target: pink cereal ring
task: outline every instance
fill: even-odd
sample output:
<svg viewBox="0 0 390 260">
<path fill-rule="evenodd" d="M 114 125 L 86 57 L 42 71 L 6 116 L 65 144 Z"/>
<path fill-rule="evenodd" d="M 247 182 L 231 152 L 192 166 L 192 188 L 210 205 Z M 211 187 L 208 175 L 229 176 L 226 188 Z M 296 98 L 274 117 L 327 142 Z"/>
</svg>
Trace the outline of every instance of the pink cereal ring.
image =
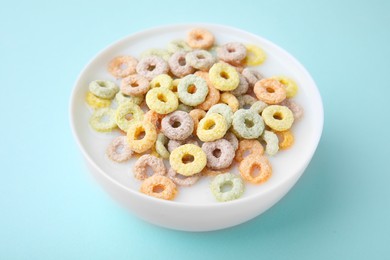
<svg viewBox="0 0 390 260">
<path fill-rule="evenodd" d="M 224 61 L 228 63 L 236 64 L 240 64 L 244 59 L 246 56 L 247 51 L 245 46 L 241 43 L 235 42 L 231 42 L 226 44 L 225 44 L 217 48 L 217 54 L 219 59 Z"/>
<path fill-rule="evenodd" d="M 112 160 L 116 162 L 122 162 L 126 161 L 130 159 L 133 153 L 133 152 L 128 145 L 126 136 L 119 136 L 114 139 L 110 144 L 107 149 L 107 156 Z"/>
<path fill-rule="evenodd" d="M 232 163 L 235 156 L 235 151 L 232 145 L 228 140 L 224 139 L 220 139 L 212 142 L 207 142 L 203 143 L 202 148 L 202 150 L 206 153 L 207 159 L 207 167 L 211 169 L 217 170 L 222 169 L 229 167 Z"/>
<path fill-rule="evenodd" d="M 246 79 L 249 84 L 250 87 L 252 87 L 259 81 L 265 77 L 258 71 L 253 69 L 245 68 L 242 72 L 242 74 Z"/>
<path fill-rule="evenodd" d="M 111 60 L 108 66 L 108 70 L 110 74 L 117 78 L 123 78 L 129 75 L 137 73 L 136 72 L 136 68 L 138 61 L 134 57 L 130 56 L 118 56 Z"/>
<path fill-rule="evenodd" d="M 211 48 L 214 44 L 215 39 L 213 34 L 207 30 L 199 28 L 195 28 L 188 33 L 187 40 L 188 45 L 192 48 L 199 49 L 207 49 Z"/>
<path fill-rule="evenodd" d="M 188 138 L 192 133 L 194 129 L 194 123 L 191 116 L 186 112 L 177 110 L 177 111 L 171 113 L 167 115 L 162 119 L 161 124 L 161 130 L 164 135 L 170 139 L 177 140 L 184 140 Z"/>
<path fill-rule="evenodd" d="M 170 168 L 168 171 L 168 177 L 176 184 L 180 186 L 190 186 L 196 183 L 200 178 L 201 177 L 201 173 L 199 173 L 189 176 L 185 176 L 177 173 L 174 169 Z"/>
<path fill-rule="evenodd" d="M 169 66 L 171 71 L 173 75 L 180 78 L 193 73 L 196 70 L 188 64 L 186 60 L 186 56 L 187 52 L 182 51 L 178 51 L 171 56 L 168 61 Z"/>
<path fill-rule="evenodd" d="M 137 73 L 149 80 L 153 80 L 153 78 L 161 74 L 167 74 L 169 70 L 169 67 L 167 62 L 163 59 L 157 56 L 149 56 L 140 60 L 137 65 L 136 68 Z"/>
<path fill-rule="evenodd" d="M 149 166 L 153 171 L 153 175 L 165 175 L 166 173 L 166 169 L 162 159 L 155 156 L 149 154 L 145 154 L 140 157 L 136 162 L 134 166 L 133 173 L 134 171 L 134 177 L 139 180 L 144 180 L 149 177 L 147 173 L 147 167 Z"/>
<path fill-rule="evenodd" d="M 149 81 L 144 77 L 140 75 L 136 74 L 135 75 L 131 75 L 122 79 L 121 84 L 121 92 L 126 95 L 132 96 L 136 96 L 145 94 L 149 89 Z"/>
<path fill-rule="evenodd" d="M 303 117 L 304 113 L 304 111 L 303 107 L 299 105 L 299 104 L 295 102 L 290 99 L 286 98 L 285 100 L 280 103 L 280 105 L 288 107 L 292 112 L 293 113 L 294 119 L 295 121 L 299 120 Z"/>
</svg>

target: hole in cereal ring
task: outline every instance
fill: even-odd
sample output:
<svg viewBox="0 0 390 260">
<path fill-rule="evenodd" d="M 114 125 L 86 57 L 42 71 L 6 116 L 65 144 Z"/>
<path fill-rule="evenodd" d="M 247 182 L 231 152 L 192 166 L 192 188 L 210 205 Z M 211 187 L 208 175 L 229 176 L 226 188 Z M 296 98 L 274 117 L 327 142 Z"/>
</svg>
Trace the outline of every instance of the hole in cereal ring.
<svg viewBox="0 0 390 260">
<path fill-rule="evenodd" d="M 273 118 L 277 120 L 282 120 L 283 119 L 283 115 L 279 112 L 275 112 L 277 113 L 273 114 Z"/>
<path fill-rule="evenodd" d="M 125 114 L 125 119 L 129 121 L 133 119 L 133 115 L 134 114 L 130 113 L 126 115 Z"/>
<path fill-rule="evenodd" d="M 186 164 L 190 163 L 194 161 L 194 156 L 190 154 L 186 154 L 182 157 L 182 161 L 185 165 Z"/>
<path fill-rule="evenodd" d="M 124 70 L 128 68 L 128 65 L 126 63 L 122 63 L 119 65 L 119 68 L 120 70 Z"/>
<path fill-rule="evenodd" d="M 250 155 L 251 153 L 252 155 L 252 151 L 250 149 L 246 149 L 242 155 L 242 158 L 244 158 Z"/>
<path fill-rule="evenodd" d="M 205 122 L 204 129 L 206 130 L 210 130 L 214 128 L 215 126 L 215 122 L 213 120 L 209 120 Z"/>
<path fill-rule="evenodd" d="M 267 87 L 266 90 L 268 93 L 274 93 L 275 91 L 273 88 L 269 87 Z"/>
<path fill-rule="evenodd" d="M 178 90 L 177 89 L 177 85 L 172 85 L 172 87 L 171 91 L 173 92 L 177 92 Z"/>
<path fill-rule="evenodd" d="M 198 59 L 205 59 L 205 56 L 202 54 L 197 54 L 196 57 Z"/>
<path fill-rule="evenodd" d="M 221 77 L 225 79 L 229 79 L 229 77 L 228 73 L 227 73 L 224 71 L 223 70 L 220 74 L 220 78 Z"/>
<path fill-rule="evenodd" d="M 217 148 L 218 149 L 216 149 L 211 153 L 217 158 L 219 158 L 221 155 L 221 150 Z"/>
<path fill-rule="evenodd" d="M 188 87 L 188 93 L 193 94 L 197 91 L 197 89 L 195 85 L 191 85 L 189 86 Z"/>
<path fill-rule="evenodd" d="M 181 66 L 185 66 L 186 65 L 186 61 L 184 57 L 180 57 L 178 60 L 178 64 Z"/>
<path fill-rule="evenodd" d="M 232 53 L 236 51 L 234 48 L 227 48 L 227 51 L 230 53 Z"/>
<path fill-rule="evenodd" d="M 134 82 L 129 85 L 132 87 L 138 87 L 139 86 L 138 82 Z"/>
<path fill-rule="evenodd" d="M 172 125 L 173 128 L 177 128 L 181 126 L 181 122 L 178 121 L 174 121 L 174 123 Z"/>
<path fill-rule="evenodd" d="M 202 40 L 203 40 L 203 36 L 200 34 L 196 34 L 195 36 L 195 40 L 199 41 Z"/>
<path fill-rule="evenodd" d="M 162 102 L 165 103 L 167 102 L 167 99 L 165 95 L 161 93 L 160 92 L 157 96 L 157 99 Z"/>
<path fill-rule="evenodd" d="M 250 171 L 250 175 L 255 178 L 259 176 L 261 172 L 261 168 L 260 165 L 256 164 L 255 164 L 251 167 Z"/>
<path fill-rule="evenodd" d="M 156 65 L 154 64 L 149 64 L 147 68 L 148 71 L 153 71 L 156 67 Z"/>
<path fill-rule="evenodd" d="M 228 182 L 224 182 L 220 187 L 220 192 L 224 193 L 227 192 L 231 191 L 233 187 L 233 185 L 231 181 L 226 181 Z"/>
<path fill-rule="evenodd" d="M 141 127 L 140 127 L 138 128 L 137 128 L 134 135 L 134 139 L 136 140 L 140 140 L 144 138 L 146 133 L 145 134 L 145 130 Z"/>
<path fill-rule="evenodd" d="M 152 191 L 154 193 L 160 193 L 164 191 L 165 189 L 166 188 L 162 185 L 160 184 L 156 184 L 158 185 L 153 186 Z"/>
<path fill-rule="evenodd" d="M 246 120 L 244 122 L 246 127 L 249 128 L 253 127 L 254 125 L 253 121 L 248 119 L 244 119 Z"/>
<path fill-rule="evenodd" d="M 155 86 L 156 88 L 161 87 L 161 86 L 160 82 L 156 82 Z"/>
</svg>

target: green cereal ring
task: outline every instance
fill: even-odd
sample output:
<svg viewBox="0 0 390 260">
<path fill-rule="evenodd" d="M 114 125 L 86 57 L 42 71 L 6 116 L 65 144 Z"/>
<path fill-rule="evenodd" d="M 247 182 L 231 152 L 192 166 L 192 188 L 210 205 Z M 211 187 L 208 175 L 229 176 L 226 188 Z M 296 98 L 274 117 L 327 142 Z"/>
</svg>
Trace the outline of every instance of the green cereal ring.
<svg viewBox="0 0 390 260">
<path fill-rule="evenodd" d="M 168 44 L 167 49 L 170 53 L 174 53 L 180 51 L 188 52 L 192 50 L 192 48 L 183 40 L 173 40 Z"/>
<path fill-rule="evenodd" d="M 211 192 L 218 201 L 223 202 L 229 201 L 237 199 L 242 196 L 245 187 L 243 182 L 241 178 L 233 174 L 229 173 L 223 173 L 225 174 L 220 174 L 215 177 L 212 181 L 210 185 Z M 225 186 L 231 186 L 231 189 L 227 191 L 223 191 L 223 190 Z"/>
<path fill-rule="evenodd" d="M 96 96 L 105 99 L 110 99 L 114 98 L 115 94 L 119 91 L 119 87 L 113 82 L 109 81 L 97 80 L 93 81 L 89 84 L 89 90 Z"/>
<path fill-rule="evenodd" d="M 156 151 L 162 158 L 167 159 L 169 158 L 170 154 L 166 146 L 167 145 L 169 140 L 166 136 L 161 133 L 159 133 L 157 137 L 156 143 L 155 146 Z"/>
<path fill-rule="evenodd" d="M 249 108 L 257 101 L 258 101 L 257 99 L 250 95 L 246 94 L 247 95 L 238 96 L 237 98 L 239 102 L 240 108 L 244 108 L 245 109 Z"/>
<path fill-rule="evenodd" d="M 116 111 L 115 118 L 115 120 L 120 129 L 126 132 L 127 132 L 128 129 L 130 125 L 133 120 L 138 121 L 142 120 L 143 119 L 143 115 L 144 113 L 139 106 L 131 102 L 124 102 L 120 103 Z M 129 120 L 129 115 L 131 115 L 131 117 Z"/>
<path fill-rule="evenodd" d="M 172 84 L 173 80 L 172 79 L 169 75 L 165 74 L 161 74 L 157 76 L 150 82 L 150 88 L 163 87 L 167 88 L 171 90 L 172 88 Z"/>
<path fill-rule="evenodd" d="M 177 108 L 177 110 L 184 111 L 188 113 L 194 109 L 193 107 L 183 104 L 179 104 Z"/>
<path fill-rule="evenodd" d="M 165 60 L 166 61 L 168 61 L 170 57 L 170 52 L 164 49 L 152 48 L 153 49 L 149 49 L 141 53 L 140 58 L 141 56 L 141 60 L 142 59 L 146 57 L 155 56 L 157 56 Z"/>
<path fill-rule="evenodd" d="M 176 95 L 170 90 L 166 88 L 160 88 L 154 88 L 148 91 L 146 95 L 146 103 L 149 108 L 150 109 L 160 114 L 167 114 L 176 110 L 178 106 L 178 99 Z"/>
<path fill-rule="evenodd" d="M 137 105 L 139 105 L 143 102 L 144 98 L 144 96 L 142 95 L 136 96 L 132 96 L 126 95 L 121 92 L 118 92 L 115 97 L 115 101 L 119 104 L 120 104 L 124 102 L 131 102 Z"/>
<path fill-rule="evenodd" d="M 258 100 L 260 101 L 257 101 L 251 105 L 250 109 L 256 112 L 256 113 L 261 114 L 264 109 L 268 106 L 265 102 Z"/>
<path fill-rule="evenodd" d="M 209 73 L 209 78 L 214 87 L 222 91 L 231 91 L 237 88 L 240 82 L 239 75 L 235 68 L 225 63 L 224 63 L 218 62 L 220 63 L 216 63 L 210 68 Z"/>
<path fill-rule="evenodd" d="M 264 124 L 263 120 L 260 115 L 249 109 L 240 109 L 234 113 L 232 125 L 233 125 L 233 132 L 237 135 L 242 138 L 249 139 L 254 139 L 259 137 L 263 132 L 265 127 Z"/>
<path fill-rule="evenodd" d="M 217 113 L 210 113 L 212 114 L 207 114 L 204 118 L 199 121 L 197 131 L 197 135 L 199 139 L 203 142 L 211 142 L 221 138 L 225 135 L 228 129 L 226 122 L 226 121 L 223 116 Z"/>
<path fill-rule="evenodd" d="M 263 118 L 266 125 L 267 125 L 271 128 L 276 131 L 284 131 L 290 129 L 294 121 L 294 117 L 292 112 L 289 108 L 285 106 L 275 105 L 270 105 L 263 110 L 262 115 Z"/>
<path fill-rule="evenodd" d="M 90 124 L 93 129 L 99 132 L 109 132 L 116 128 L 117 124 L 115 120 L 115 110 L 111 108 L 101 108 L 96 110 L 95 110 L 91 117 L 89 121 Z"/>
<path fill-rule="evenodd" d="M 203 78 L 193 75 L 188 75 L 186 76 L 180 80 L 178 87 L 178 93 L 180 101 L 185 104 L 191 106 L 195 106 L 201 104 L 205 99 L 208 93 L 208 87 L 206 82 Z"/>
<path fill-rule="evenodd" d="M 232 109 L 228 105 L 220 103 L 220 104 L 213 105 L 208 111 L 206 114 L 207 115 L 212 114 L 210 113 L 215 113 L 219 114 L 223 116 L 229 129 L 232 124 L 233 118 L 233 113 Z"/>
<path fill-rule="evenodd" d="M 207 163 L 207 158 L 205 153 L 199 146 L 192 144 L 186 144 L 181 146 L 180 146 L 172 151 L 170 155 L 169 161 L 172 168 L 174 170 L 178 173 L 185 176 L 191 176 L 197 174 L 203 170 Z"/>
<path fill-rule="evenodd" d="M 270 156 L 272 156 L 276 154 L 278 152 L 279 148 L 279 140 L 276 134 L 271 131 L 269 131 L 265 130 L 261 136 L 261 137 L 266 143 L 265 153 Z"/>
</svg>

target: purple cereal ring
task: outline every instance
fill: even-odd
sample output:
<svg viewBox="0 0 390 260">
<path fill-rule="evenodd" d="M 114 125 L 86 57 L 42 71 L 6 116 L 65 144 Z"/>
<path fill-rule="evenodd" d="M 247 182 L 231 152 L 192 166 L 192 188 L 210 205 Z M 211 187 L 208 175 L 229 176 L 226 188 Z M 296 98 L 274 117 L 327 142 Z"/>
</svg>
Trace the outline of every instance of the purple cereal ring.
<svg viewBox="0 0 390 260">
<path fill-rule="evenodd" d="M 135 178 L 139 180 L 144 180 L 148 178 L 147 169 L 148 165 L 153 171 L 153 175 L 165 175 L 166 173 L 166 169 L 162 158 L 159 158 L 155 156 L 149 154 L 145 154 L 140 157 L 136 162 L 133 170 Z"/>
<path fill-rule="evenodd" d="M 194 73 L 195 69 L 189 65 L 189 64 L 186 60 L 186 56 L 187 52 L 182 51 L 178 51 L 171 56 L 168 61 L 169 66 L 171 71 L 175 76 L 180 78 L 190 74 Z"/>
<path fill-rule="evenodd" d="M 237 88 L 232 91 L 230 91 L 230 93 L 236 96 L 242 95 L 248 92 L 249 84 L 245 77 L 241 74 L 239 74 L 239 84 Z"/>
<path fill-rule="evenodd" d="M 170 139 L 177 140 L 184 140 L 190 136 L 192 134 L 194 126 L 194 123 L 191 116 L 186 112 L 182 111 L 176 111 L 169 114 L 162 119 L 161 124 L 161 130 L 165 136 L 166 136 Z"/>
<path fill-rule="evenodd" d="M 126 136 L 119 136 L 114 139 L 110 144 L 107 149 L 107 156 L 112 160 L 116 162 L 122 162 L 126 161 L 130 159 L 133 153 L 133 152 L 128 145 Z"/>
<path fill-rule="evenodd" d="M 197 139 L 192 138 L 188 138 L 188 139 L 180 141 L 178 140 L 169 140 L 167 147 L 169 152 L 171 152 L 178 147 L 185 144 L 193 144 L 199 146 L 199 143 L 195 140 Z"/>
<path fill-rule="evenodd" d="M 189 176 L 185 176 L 177 173 L 174 169 L 170 168 L 168 171 L 168 177 L 176 184 L 180 186 L 190 186 L 197 182 L 200 178 L 201 177 L 201 173 L 199 173 Z"/>
<path fill-rule="evenodd" d="M 223 45 L 217 48 L 217 55 L 219 59 L 224 61 L 228 63 L 238 64 L 246 57 L 246 53 L 247 51 L 245 46 L 241 43 L 236 42 L 232 42 Z"/>
<path fill-rule="evenodd" d="M 163 59 L 157 56 L 149 56 L 140 60 L 137 65 L 136 68 L 137 73 L 149 80 L 151 81 L 153 78 L 161 74 L 167 74 L 169 70 L 169 67 L 167 62 Z"/>
<path fill-rule="evenodd" d="M 127 77 L 122 79 L 120 88 L 122 93 L 126 95 L 132 96 L 136 96 L 145 94 L 149 89 L 149 81 L 144 77 L 140 75 L 136 74 L 137 75 L 131 75 Z"/>
<path fill-rule="evenodd" d="M 198 70 L 204 71 L 208 71 L 211 67 L 216 61 L 216 60 L 213 55 L 209 52 L 205 50 L 195 50 L 186 54 L 186 60 L 189 65 Z"/>
<path fill-rule="evenodd" d="M 258 71 L 253 69 L 245 68 L 242 72 L 242 74 L 246 79 L 249 84 L 249 87 L 253 87 L 257 82 L 264 78 L 264 76 Z"/>
<path fill-rule="evenodd" d="M 285 99 L 279 104 L 287 107 L 292 111 L 294 118 L 295 121 L 299 120 L 303 117 L 304 113 L 304 110 L 301 105 L 297 104 L 297 103 L 290 99 Z"/>
<path fill-rule="evenodd" d="M 223 138 L 227 140 L 233 147 L 235 151 L 238 149 L 239 145 L 238 139 L 235 134 L 231 132 L 227 132 Z"/>
<path fill-rule="evenodd" d="M 207 142 L 203 143 L 202 148 L 202 150 L 206 153 L 207 159 L 207 167 L 215 170 L 222 169 L 229 167 L 233 161 L 233 160 L 235 156 L 235 152 L 233 147 L 231 143 L 225 139 L 221 139 L 211 142 Z"/>
</svg>

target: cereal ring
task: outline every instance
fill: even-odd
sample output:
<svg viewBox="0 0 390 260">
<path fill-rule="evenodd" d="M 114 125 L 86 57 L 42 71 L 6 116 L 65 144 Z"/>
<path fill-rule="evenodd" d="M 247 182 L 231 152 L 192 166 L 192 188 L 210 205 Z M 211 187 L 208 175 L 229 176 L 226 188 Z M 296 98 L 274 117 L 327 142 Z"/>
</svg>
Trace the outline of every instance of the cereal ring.
<svg viewBox="0 0 390 260">
<path fill-rule="evenodd" d="M 262 101 L 268 104 L 277 104 L 283 101 L 286 97 L 286 91 L 284 87 L 279 81 L 275 79 L 270 78 L 268 79 L 263 79 L 257 82 L 254 87 L 254 92 L 257 98 Z"/>
<path fill-rule="evenodd" d="M 206 167 L 202 170 L 201 175 L 206 176 L 215 176 L 221 174 L 226 173 L 230 171 L 231 171 L 232 165 L 227 168 L 219 170 L 214 170 L 210 169 L 207 167 Z"/>
<path fill-rule="evenodd" d="M 169 139 L 161 133 L 159 134 L 158 134 L 155 146 L 156 153 L 157 152 L 162 158 L 167 159 L 168 159 L 170 155 L 170 153 L 166 147 L 166 146 L 168 143 Z"/>
<path fill-rule="evenodd" d="M 94 81 L 92 81 L 89 85 L 89 89 L 91 93 L 100 98 L 106 99 L 110 99 L 114 98 L 115 94 L 119 91 L 119 87 L 114 83 L 110 81 L 96 80 Z"/>
<path fill-rule="evenodd" d="M 151 57 L 152 56 L 156 56 L 163 59 L 163 60 L 168 61 L 168 60 L 170 57 L 170 52 L 168 50 L 162 49 L 153 48 L 148 50 L 147 50 L 140 54 L 141 58 Z"/>
<path fill-rule="evenodd" d="M 172 81 L 172 79 L 169 75 L 165 74 L 161 74 L 157 76 L 150 82 L 150 88 L 153 88 L 164 87 L 171 90 L 172 86 L 173 79 Z"/>
<path fill-rule="evenodd" d="M 196 29 L 193 29 L 188 33 L 187 40 L 188 45 L 192 48 L 199 49 L 207 49 L 211 48 L 214 44 L 215 39 L 212 33 L 204 29 L 198 28 L 194 28 Z"/>
<path fill-rule="evenodd" d="M 241 109 L 234 113 L 233 117 L 233 121 L 232 123 L 233 129 L 232 129 L 235 134 L 242 138 L 249 139 L 253 139 L 257 138 L 261 135 L 264 130 L 264 123 L 262 117 L 258 114 L 251 110 L 249 110 Z"/>
<path fill-rule="evenodd" d="M 192 50 L 192 48 L 183 40 L 173 40 L 168 44 L 167 49 L 170 53 L 175 53 L 180 51 L 181 52 L 188 52 Z"/>
<path fill-rule="evenodd" d="M 276 155 L 275 154 L 278 152 L 279 148 L 279 144 L 278 146 L 279 140 L 276 134 L 270 131 L 265 130 L 261 136 L 261 137 L 266 143 L 265 153 L 270 156 Z"/>
<path fill-rule="evenodd" d="M 217 170 L 222 169 L 229 167 L 232 163 L 235 155 L 235 152 L 233 147 L 230 142 L 225 139 L 221 139 L 211 142 L 207 142 L 203 143 L 202 148 L 205 153 L 206 153 L 207 159 L 207 166 L 208 168 Z"/>
<path fill-rule="evenodd" d="M 291 131 L 287 130 L 288 131 L 276 132 L 274 133 L 277 135 L 279 142 L 279 148 L 283 150 L 283 149 L 287 149 L 291 147 L 293 145 L 294 141 L 294 136 Z"/>
<path fill-rule="evenodd" d="M 198 125 L 197 131 L 197 135 L 200 140 L 204 142 L 209 142 L 222 138 L 225 134 L 228 129 L 227 124 L 225 118 L 221 115 L 217 113 L 209 113 L 211 114 L 206 114 L 206 116 L 202 119 L 200 121 Z"/>
<path fill-rule="evenodd" d="M 268 159 L 264 156 L 255 155 L 251 155 L 247 157 L 240 163 L 239 167 L 239 171 L 244 180 L 245 180 L 253 184 L 260 184 L 265 182 L 271 177 L 272 173 L 272 167 Z M 257 169 L 259 170 L 259 174 L 255 176 L 254 176 L 253 172 Z"/>
<path fill-rule="evenodd" d="M 225 92 L 220 95 L 220 102 L 226 104 L 231 108 L 233 112 L 236 112 L 238 110 L 239 106 L 239 102 L 236 97 L 232 94 L 227 92 Z"/>
<path fill-rule="evenodd" d="M 199 144 L 196 140 L 195 138 L 190 138 L 192 137 L 188 138 L 189 139 L 178 141 L 180 140 L 169 140 L 168 145 L 168 151 L 171 152 L 175 149 L 185 144 L 192 144 L 198 146 L 199 146 Z"/>
<path fill-rule="evenodd" d="M 244 139 L 239 142 L 239 147 L 237 151 L 236 152 L 235 159 L 237 162 L 241 162 L 244 158 L 245 155 L 247 151 L 249 151 L 249 155 L 263 155 L 264 153 L 264 149 L 260 142 L 259 141 L 255 139 L 249 140 Z"/>
<path fill-rule="evenodd" d="M 262 113 L 262 116 L 266 125 L 267 125 L 271 128 L 276 131 L 284 131 L 290 129 L 294 121 L 294 117 L 292 112 L 289 108 L 285 106 L 276 105 L 272 105 L 265 108 Z"/>
<path fill-rule="evenodd" d="M 208 89 L 206 81 L 202 78 L 194 75 L 187 75 L 187 76 L 180 80 L 180 82 L 178 86 L 178 93 L 180 101 L 185 104 L 190 106 L 194 106 L 198 105 L 204 101 L 208 93 Z"/>
<path fill-rule="evenodd" d="M 223 45 L 217 48 L 217 55 L 219 59 L 224 61 L 228 63 L 237 64 L 239 63 L 246 57 L 247 51 L 245 47 L 242 43 L 235 42 L 231 42 Z"/>
<path fill-rule="evenodd" d="M 154 144 L 157 138 L 157 134 L 155 126 L 151 123 L 147 121 L 133 121 L 128 128 L 127 133 L 127 139 L 129 147 L 134 151 L 138 153 L 140 153 L 144 152 L 153 147 Z"/>
<path fill-rule="evenodd" d="M 232 94 L 236 96 L 242 95 L 246 93 L 248 91 L 249 85 L 247 81 L 243 75 L 241 74 L 239 74 L 239 84 L 237 88 L 230 92 Z"/>
<path fill-rule="evenodd" d="M 216 61 L 213 55 L 207 51 L 205 50 L 194 50 L 194 51 L 187 53 L 185 57 L 187 64 L 198 70 L 204 71 L 208 71 L 211 67 Z"/>
<path fill-rule="evenodd" d="M 119 104 L 120 104 L 124 102 L 131 102 L 137 105 L 139 105 L 143 102 L 144 98 L 144 96 L 143 95 L 137 96 L 132 96 L 126 95 L 121 92 L 118 92 L 115 97 L 115 101 Z"/>
<path fill-rule="evenodd" d="M 171 167 L 177 172 L 185 176 L 191 176 L 200 172 L 201 172 L 206 165 L 207 161 L 207 157 L 203 150 L 199 147 L 195 145 L 191 144 L 186 144 L 177 148 L 172 151 L 169 159 Z"/>
<path fill-rule="evenodd" d="M 264 51 L 259 47 L 255 45 L 251 45 L 249 44 L 245 46 L 247 51 L 247 54 L 244 60 L 244 63 L 248 66 L 256 66 L 260 65 L 265 61 L 266 57 L 266 55 Z"/>
<path fill-rule="evenodd" d="M 149 89 L 149 81 L 145 78 L 141 76 L 136 74 L 137 75 L 132 75 L 122 79 L 120 88 L 122 93 L 126 95 L 133 96 L 137 96 L 145 94 Z"/>
<path fill-rule="evenodd" d="M 100 108 L 109 107 L 111 104 L 111 100 L 103 99 L 96 96 L 92 93 L 93 92 L 88 91 L 86 96 L 85 99 L 88 105 L 93 108 Z"/>
<path fill-rule="evenodd" d="M 126 161 L 130 159 L 133 153 L 133 152 L 130 148 L 127 143 L 126 136 L 118 136 L 111 142 L 107 149 L 106 155 L 112 160 L 116 162 L 122 162 Z"/>
<path fill-rule="evenodd" d="M 215 177 L 211 183 L 210 186 L 211 191 L 214 196 L 218 201 L 223 202 L 229 201 L 237 199 L 243 195 L 245 187 L 243 182 L 241 178 L 233 174 L 229 173 L 224 173 L 226 174 L 220 174 Z M 232 187 L 228 191 L 224 191 L 224 187 L 228 186 Z"/>
<path fill-rule="evenodd" d="M 194 109 L 189 112 L 189 114 L 193 120 L 194 124 L 194 128 L 193 133 L 195 136 L 198 125 L 198 124 L 201 119 L 205 117 L 206 113 L 204 110 L 198 109 Z"/>
<path fill-rule="evenodd" d="M 130 123 L 133 121 L 138 121 L 143 119 L 144 112 L 143 112 L 139 106 L 131 102 L 124 102 L 120 103 L 116 111 L 115 116 L 115 120 L 120 129 L 126 132 L 129 127 Z"/>
<path fill-rule="evenodd" d="M 200 179 L 201 175 L 200 173 L 195 174 L 190 176 L 186 176 L 176 173 L 176 171 L 172 168 L 171 167 L 168 171 L 168 177 L 176 184 L 180 186 L 190 186 L 194 184 Z"/>
<path fill-rule="evenodd" d="M 251 107 L 254 103 L 258 101 L 258 100 L 250 95 L 246 94 L 246 95 L 239 96 L 237 97 L 239 104 L 240 108 L 245 109 L 247 109 Z"/>
<path fill-rule="evenodd" d="M 290 99 L 285 99 L 284 101 L 280 103 L 280 105 L 288 107 L 292 112 L 294 116 L 294 120 L 296 121 L 300 120 L 303 116 L 304 112 L 303 107 L 298 104 Z"/>
<path fill-rule="evenodd" d="M 166 61 L 163 59 L 159 57 L 155 56 L 150 56 L 144 58 L 140 60 L 136 68 L 137 73 L 143 76 L 149 80 L 151 80 L 155 77 L 161 74 L 165 74 L 169 72 L 169 67 Z"/>
<path fill-rule="evenodd" d="M 240 81 L 238 72 L 231 66 L 225 63 L 224 63 L 218 62 L 220 63 L 216 63 L 210 68 L 209 72 L 209 76 L 210 80 L 214 87 L 222 91 L 231 91 L 237 88 L 239 84 Z"/>
<path fill-rule="evenodd" d="M 169 66 L 171 71 L 173 75 L 180 78 L 193 73 L 195 70 L 186 60 L 186 56 L 187 52 L 180 51 L 173 54 L 168 61 Z"/>
<path fill-rule="evenodd" d="M 167 114 L 171 112 L 176 110 L 179 104 L 177 96 L 170 90 L 166 88 L 154 88 L 150 90 L 149 90 L 147 94 L 146 95 L 146 103 L 149 108 L 150 109 L 155 111 L 160 114 Z"/>
<path fill-rule="evenodd" d="M 149 154 L 144 154 L 146 155 L 143 155 L 135 162 L 133 170 L 134 174 L 134 177 L 139 180 L 144 180 L 148 178 L 147 168 L 148 166 L 152 169 L 153 173 L 152 175 L 158 175 L 162 176 L 166 174 L 166 169 L 162 159 Z"/>
<path fill-rule="evenodd" d="M 136 68 L 138 61 L 134 57 L 130 56 L 118 56 L 111 60 L 108 66 L 108 70 L 110 74 L 117 78 L 123 78 L 136 73 Z"/>
<path fill-rule="evenodd" d="M 227 140 L 232 145 L 234 149 L 235 152 L 238 148 L 239 143 L 237 137 L 231 132 L 227 132 L 223 138 Z"/>
<path fill-rule="evenodd" d="M 145 180 L 141 185 L 140 192 L 141 192 L 147 195 L 155 197 L 161 199 L 169 200 L 173 200 L 177 192 L 177 189 L 175 184 L 172 180 L 167 177 L 159 175 L 153 175 Z"/>
<path fill-rule="evenodd" d="M 114 110 L 110 108 L 100 108 L 96 110 L 95 110 L 92 115 L 89 121 L 90 124 L 93 129 L 99 132 L 109 132 L 116 128 L 117 124 L 115 120 L 115 110 Z M 108 119 L 106 120 L 102 120 L 106 118 Z"/>
<path fill-rule="evenodd" d="M 161 130 L 164 134 L 166 136 L 170 139 L 177 140 L 184 140 L 190 136 L 192 134 L 194 126 L 194 123 L 191 117 L 187 112 L 181 111 L 176 111 L 164 117 L 161 122 Z"/>
<path fill-rule="evenodd" d="M 279 76 L 277 77 L 273 77 L 273 78 L 278 80 L 285 88 L 286 92 L 286 96 L 287 98 L 291 98 L 295 96 L 296 95 L 298 90 L 298 86 L 297 86 L 296 82 L 289 78 L 283 76 Z"/>
<path fill-rule="evenodd" d="M 206 115 L 210 114 L 215 113 L 222 115 L 226 122 L 227 126 L 227 128 L 230 128 L 231 125 L 233 120 L 233 112 L 231 107 L 225 104 L 220 103 L 213 106 L 212 106 L 206 114 Z"/>
<path fill-rule="evenodd" d="M 263 113 L 262 112 L 268 105 L 262 101 L 258 100 L 260 101 L 257 101 L 251 105 L 250 109 L 254 111 L 259 114 Z"/>
<path fill-rule="evenodd" d="M 242 74 L 246 79 L 249 84 L 250 87 L 253 87 L 256 83 L 264 78 L 264 76 L 258 71 L 253 69 L 245 68 L 242 72 Z"/>
<path fill-rule="evenodd" d="M 143 119 L 150 122 L 155 126 L 157 130 L 161 130 L 161 122 L 162 118 L 166 115 L 162 114 L 158 114 L 156 111 L 152 110 L 149 110 L 149 111 L 145 113 Z"/>
<path fill-rule="evenodd" d="M 197 71 L 195 74 L 195 75 L 200 77 L 204 79 L 206 82 L 209 90 L 204 102 L 198 105 L 196 108 L 204 110 L 209 110 L 213 105 L 217 104 L 220 99 L 220 93 L 212 84 L 209 79 L 208 73 L 206 72 Z"/>
</svg>

